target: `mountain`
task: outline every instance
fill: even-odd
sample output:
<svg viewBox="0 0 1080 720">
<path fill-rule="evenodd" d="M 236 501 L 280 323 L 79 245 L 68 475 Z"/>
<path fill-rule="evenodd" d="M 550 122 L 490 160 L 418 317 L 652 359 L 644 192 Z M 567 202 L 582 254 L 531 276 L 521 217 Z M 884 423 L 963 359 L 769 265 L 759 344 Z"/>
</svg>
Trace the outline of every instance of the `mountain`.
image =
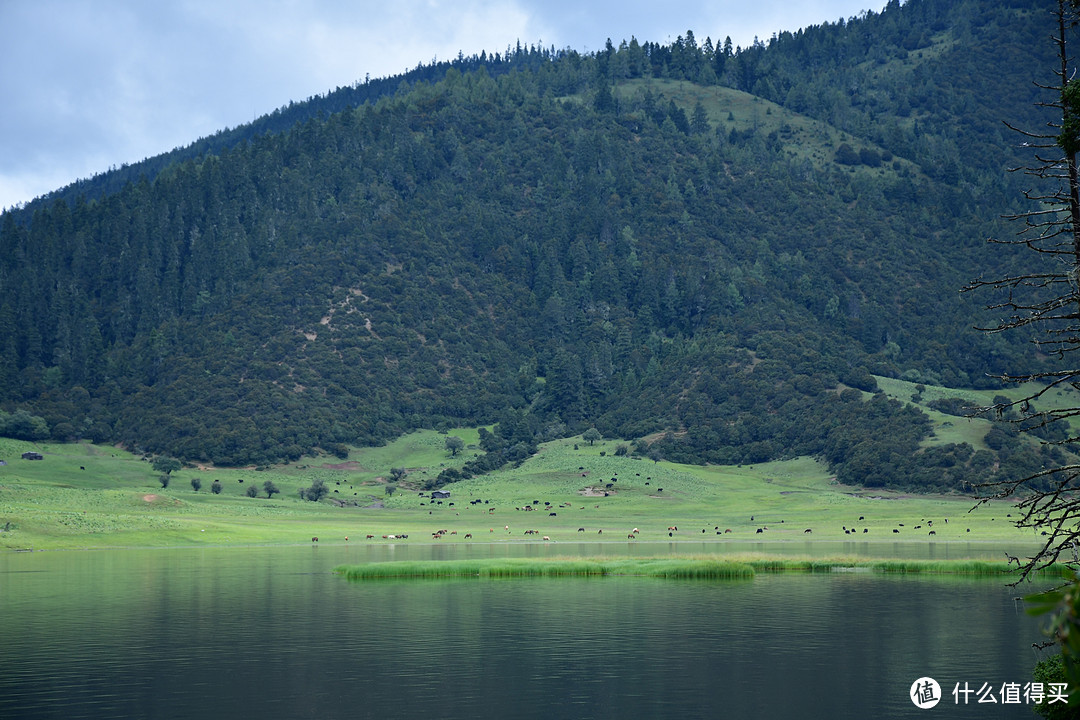
<svg viewBox="0 0 1080 720">
<path fill-rule="evenodd" d="M 800 455 L 823 456 L 846 482 L 953 490 L 990 472 L 1025 471 L 1054 459 L 1017 439 L 925 446 L 931 423 L 922 411 L 875 394 L 875 375 L 961 389 L 996 387 L 989 374 L 1038 362 L 1021 339 L 980 334 L 986 300 L 957 292 L 972 277 L 1016 271 L 1032 259 L 984 241 L 1016 232 L 999 218 L 1023 207 L 1024 177 L 1005 171 L 1025 161 L 1003 121 L 1036 128 L 1048 120 L 1037 86 L 1054 68 L 1050 15 L 1034 1 L 910 0 L 852 20 L 784 34 L 742 50 L 688 33 L 667 46 L 630 39 L 591 54 L 520 47 L 504 55 L 439 63 L 388 81 L 342 89 L 163 157 L 74 185 L 0 219 L 0 432 L 122 443 L 143 451 L 223 464 L 266 463 L 321 449 L 343 455 L 347 444 L 382 442 L 411 429 L 497 423 L 472 471 L 525 458 L 540 440 L 577 434 L 592 425 L 646 453 L 695 462 L 748 463 Z"/>
</svg>

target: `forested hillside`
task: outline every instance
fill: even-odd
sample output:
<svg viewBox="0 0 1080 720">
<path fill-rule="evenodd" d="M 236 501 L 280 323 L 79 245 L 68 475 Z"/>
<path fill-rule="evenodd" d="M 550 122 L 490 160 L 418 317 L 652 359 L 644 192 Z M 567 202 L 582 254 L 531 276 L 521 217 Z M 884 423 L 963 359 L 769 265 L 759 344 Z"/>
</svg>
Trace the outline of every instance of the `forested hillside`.
<svg viewBox="0 0 1080 720">
<path fill-rule="evenodd" d="M 957 292 L 971 278 L 1017 268 L 1022 259 L 984 241 L 1013 232 L 998 218 L 1021 207 L 1023 178 L 1005 171 L 1023 161 L 1002 122 L 1041 125 L 1034 81 L 1051 71 L 1050 15 L 1035 2 L 911 0 L 847 22 L 819 26 L 744 49 L 689 33 L 667 46 L 631 38 L 592 54 L 520 46 L 496 57 L 464 58 L 308 100 L 254 124 L 7 213 L 0 222 L 0 407 L 9 433 L 123 443 L 136 449 L 225 464 L 259 463 L 386 440 L 413 428 L 498 423 L 484 441 L 488 466 L 524 458 L 540 440 L 580 433 L 591 425 L 646 452 L 694 462 L 749 463 L 799 455 L 822 455 L 850 483 L 950 489 L 993 472 L 1025 471 L 1044 462 L 1044 452 L 1011 438 L 986 449 L 957 444 L 919 451 L 930 425 L 922 412 L 874 394 L 876 374 L 959 388 L 994 386 L 987 374 L 1032 361 L 1025 346 L 975 332 L 985 300 Z"/>
</svg>

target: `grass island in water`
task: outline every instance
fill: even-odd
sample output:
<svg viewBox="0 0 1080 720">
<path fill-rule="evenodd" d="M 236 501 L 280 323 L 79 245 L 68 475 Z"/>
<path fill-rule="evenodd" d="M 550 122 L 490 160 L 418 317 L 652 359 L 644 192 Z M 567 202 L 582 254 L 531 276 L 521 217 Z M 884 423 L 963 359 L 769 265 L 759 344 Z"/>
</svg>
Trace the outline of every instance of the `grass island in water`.
<svg viewBox="0 0 1080 720">
<path fill-rule="evenodd" d="M 529 558 L 379 562 L 338 566 L 333 572 L 353 581 L 411 578 L 415 579 L 462 577 L 507 578 L 513 577 L 606 576 L 637 576 L 676 579 L 751 579 L 758 572 L 803 572 L 822 573 L 856 571 L 905 574 L 950 574 L 974 576 L 1002 576 L 1017 572 L 1008 563 L 972 560 L 871 560 L 756 557 L 734 559 L 721 556 L 702 555 L 624 558 L 577 558 L 573 557 L 534 559 Z"/>
</svg>

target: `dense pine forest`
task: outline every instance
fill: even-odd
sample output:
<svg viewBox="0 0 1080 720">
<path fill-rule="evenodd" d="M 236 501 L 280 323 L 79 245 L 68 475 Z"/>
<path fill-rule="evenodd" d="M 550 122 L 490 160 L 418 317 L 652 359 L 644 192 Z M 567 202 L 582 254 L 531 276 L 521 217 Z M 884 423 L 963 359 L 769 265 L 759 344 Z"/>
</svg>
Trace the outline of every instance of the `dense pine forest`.
<svg viewBox="0 0 1080 720">
<path fill-rule="evenodd" d="M 956 388 L 995 388 L 991 374 L 1036 363 L 1023 339 L 981 334 L 989 299 L 958 292 L 970 279 L 1013 271 L 1032 260 L 985 241 L 1016 232 L 1000 217 L 1024 209 L 1021 139 L 1003 125 L 1044 126 L 1038 82 L 1054 69 L 1051 15 L 1036 0 L 892 0 L 882 12 L 776 35 L 747 49 L 689 31 L 667 46 L 636 38 L 612 41 L 595 53 L 517 45 L 504 52 L 423 66 L 395 78 L 370 80 L 289 106 L 248 125 L 54 192 L 0 219 L 0 435 L 120 443 L 140 451 L 220 464 L 265 464 L 316 451 L 345 454 L 347 444 L 378 444 L 416 427 L 494 426 L 468 473 L 522 460 L 542 441 L 596 429 L 643 454 L 686 462 L 751 463 L 801 455 L 822 456 L 846 483 L 951 491 L 993 473 L 1031 472 L 1051 454 L 999 428 L 987 451 L 965 443 L 919 450 L 931 424 L 921 411 L 876 394 L 876 375 Z"/>
</svg>

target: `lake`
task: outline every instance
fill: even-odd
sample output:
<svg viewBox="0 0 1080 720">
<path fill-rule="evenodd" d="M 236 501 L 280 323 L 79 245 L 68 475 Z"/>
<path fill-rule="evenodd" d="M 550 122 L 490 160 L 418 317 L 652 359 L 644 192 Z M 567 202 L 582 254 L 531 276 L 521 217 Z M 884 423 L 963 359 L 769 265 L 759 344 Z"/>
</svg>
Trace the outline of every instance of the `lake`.
<svg viewBox="0 0 1080 720">
<path fill-rule="evenodd" d="M 750 551 L 764 544 L 593 544 L 355 545 L 311 547 L 129 550 L 0 554 L 0 718 L 546 718 L 730 718 L 1035 717 L 1025 704 L 954 704 L 953 688 L 1029 682 L 1041 619 L 1026 616 L 1014 597 L 1033 590 L 1006 588 L 1001 580 L 945 577 L 887 577 L 865 573 L 759 575 L 744 581 L 676 581 L 629 577 L 423 580 L 352 583 L 330 573 L 338 564 L 388 560 L 570 554 Z M 897 543 L 883 552 L 902 557 L 970 557 L 980 549 Z M 920 711 L 907 696 L 912 683 L 924 675 L 938 680 L 944 697 L 936 709 Z M 884 547 L 841 543 L 847 551 L 801 543 L 768 547 L 779 552 L 881 556 Z"/>
</svg>

